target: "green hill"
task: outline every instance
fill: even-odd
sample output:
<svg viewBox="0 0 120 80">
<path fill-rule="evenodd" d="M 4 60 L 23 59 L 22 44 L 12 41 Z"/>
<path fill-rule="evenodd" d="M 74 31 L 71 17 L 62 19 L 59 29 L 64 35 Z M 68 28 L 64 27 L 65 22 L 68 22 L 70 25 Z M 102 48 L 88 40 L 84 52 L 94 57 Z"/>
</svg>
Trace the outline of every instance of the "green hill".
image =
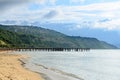
<svg viewBox="0 0 120 80">
<path fill-rule="evenodd" d="M 102 41 L 100 41 L 95 38 L 82 37 L 76 36 L 68 36 L 61 33 L 57 32 L 53 30 L 45 29 L 40 27 L 30 26 L 22 26 L 10 25 L 12 26 L 8 25 L 0 25 L 0 38 L 1 42 L 0 45 L 2 46 L 4 42 L 5 45 L 3 46 L 10 47 L 35 47 L 33 48 L 38 47 L 54 47 L 71 48 L 86 48 L 101 49 L 116 48 L 116 47 L 112 45 Z"/>
</svg>

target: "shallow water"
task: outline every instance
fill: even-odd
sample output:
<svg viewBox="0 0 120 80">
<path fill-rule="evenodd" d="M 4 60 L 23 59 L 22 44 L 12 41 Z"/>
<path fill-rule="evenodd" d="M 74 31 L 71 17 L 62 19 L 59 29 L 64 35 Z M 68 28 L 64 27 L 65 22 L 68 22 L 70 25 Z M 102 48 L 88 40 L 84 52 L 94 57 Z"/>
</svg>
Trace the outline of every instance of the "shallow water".
<svg viewBox="0 0 120 80">
<path fill-rule="evenodd" d="M 31 58 L 28 61 L 28 63 L 35 65 L 38 67 L 40 67 L 36 65 L 43 65 L 49 68 L 53 68 L 56 69 L 69 73 L 71 73 L 83 78 L 85 80 L 120 80 L 120 50 L 92 50 L 89 52 L 41 52 L 37 51 L 27 52 L 16 52 L 18 53 L 22 53 L 30 55 Z M 39 72 L 38 69 L 37 72 Z M 32 70 L 32 67 L 31 68 Z"/>
</svg>

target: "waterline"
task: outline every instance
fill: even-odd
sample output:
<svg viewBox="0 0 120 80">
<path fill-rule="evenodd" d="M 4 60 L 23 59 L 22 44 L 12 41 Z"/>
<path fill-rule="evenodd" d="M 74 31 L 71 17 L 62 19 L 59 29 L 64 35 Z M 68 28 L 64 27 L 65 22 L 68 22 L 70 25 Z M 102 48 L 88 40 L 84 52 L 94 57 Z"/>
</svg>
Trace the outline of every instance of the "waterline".
<svg viewBox="0 0 120 80">
<path fill-rule="evenodd" d="M 81 77 L 85 80 L 120 80 L 119 73 L 120 75 L 120 50 L 93 50 L 89 52 L 24 52 L 30 55 L 32 57 L 27 61 L 30 63 L 35 65 L 36 64 L 37 64 L 35 67 L 39 67 L 38 65 L 43 65 L 48 67 L 46 68 L 50 68 L 58 70 L 69 73 L 69 74 L 73 74 L 81 78 Z M 34 68 L 38 71 L 40 71 L 36 69 L 37 68 Z"/>
</svg>

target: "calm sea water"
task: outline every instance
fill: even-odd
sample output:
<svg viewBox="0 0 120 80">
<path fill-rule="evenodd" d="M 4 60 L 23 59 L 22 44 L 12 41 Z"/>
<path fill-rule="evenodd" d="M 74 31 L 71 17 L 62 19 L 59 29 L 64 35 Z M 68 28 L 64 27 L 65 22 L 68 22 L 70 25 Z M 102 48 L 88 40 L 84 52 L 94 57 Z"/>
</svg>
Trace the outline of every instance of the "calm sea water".
<svg viewBox="0 0 120 80">
<path fill-rule="evenodd" d="M 29 52 L 23 52 L 21 53 L 26 53 L 26 54 L 30 55 L 31 58 L 29 59 L 29 63 L 34 64 L 38 64 L 43 65 L 50 68 L 53 68 L 64 71 L 64 72 L 71 73 L 83 78 L 85 80 L 120 80 L 120 50 L 92 50 L 89 52 L 41 52 L 37 51 Z M 20 53 L 22 52 L 18 52 Z"/>
</svg>

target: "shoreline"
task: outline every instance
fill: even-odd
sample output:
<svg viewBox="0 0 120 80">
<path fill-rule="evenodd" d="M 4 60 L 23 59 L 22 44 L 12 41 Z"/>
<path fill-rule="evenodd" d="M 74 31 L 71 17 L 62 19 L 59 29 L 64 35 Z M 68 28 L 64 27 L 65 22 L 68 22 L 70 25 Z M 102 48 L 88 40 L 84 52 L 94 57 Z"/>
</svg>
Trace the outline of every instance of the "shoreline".
<svg viewBox="0 0 120 80">
<path fill-rule="evenodd" d="M 43 65 L 37 64 L 34 65 L 39 66 L 47 70 L 50 70 L 56 73 L 63 74 L 61 75 L 66 75 L 66 76 L 75 78 L 79 80 L 83 80 L 83 79 L 71 73 L 64 72 L 64 71 L 52 68 L 49 68 Z"/>
<path fill-rule="evenodd" d="M 73 74 L 69 73 L 59 70 L 53 68 L 49 68 L 43 65 L 37 64 L 32 64 L 27 62 L 25 58 L 25 61 L 24 59 L 20 60 L 25 63 L 24 66 L 25 68 L 36 73 L 40 74 L 44 79 L 45 80 L 85 80 Z"/>
<path fill-rule="evenodd" d="M 45 80 L 41 77 L 42 76 L 38 74 L 29 70 L 25 69 L 23 66 L 25 63 L 20 60 L 27 57 L 24 55 L 16 54 L 12 54 L 12 52 L 10 51 L 0 51 L 0 80 Z"/>
<path fill-rule="evenodd" d="M 42 65 L 34 64 L 36 65 L 30 64 L 30 66 L 28 62 L 30 57 L 27 56 L 22 54 L 15 54 L 14 52 L 10 51 L 0 51 L 0 71 L 0 80 L 85 80 L 73 74 L 68 73 L 55 69 L 46 67 L 46 66 Z M 2 64 L 1 63 L 3 60 L 3 62 L 5 63 Z M 4 69 L 2 68 L 1 67 L 2 66 L 4 66 Z M 1 57 L 2 58 L 5 58 L 3 59 L 1 61 Z M 2 76 L 1 75 L 2 73 L 4 76 Z M 5 76 L 8 76 L 6 77 L 8 78 L 4 77 Z M 26 66 L 27 64 L 27 68 Z M 7 69 L 6 67 L 7 65 Z"/>
</svg>

